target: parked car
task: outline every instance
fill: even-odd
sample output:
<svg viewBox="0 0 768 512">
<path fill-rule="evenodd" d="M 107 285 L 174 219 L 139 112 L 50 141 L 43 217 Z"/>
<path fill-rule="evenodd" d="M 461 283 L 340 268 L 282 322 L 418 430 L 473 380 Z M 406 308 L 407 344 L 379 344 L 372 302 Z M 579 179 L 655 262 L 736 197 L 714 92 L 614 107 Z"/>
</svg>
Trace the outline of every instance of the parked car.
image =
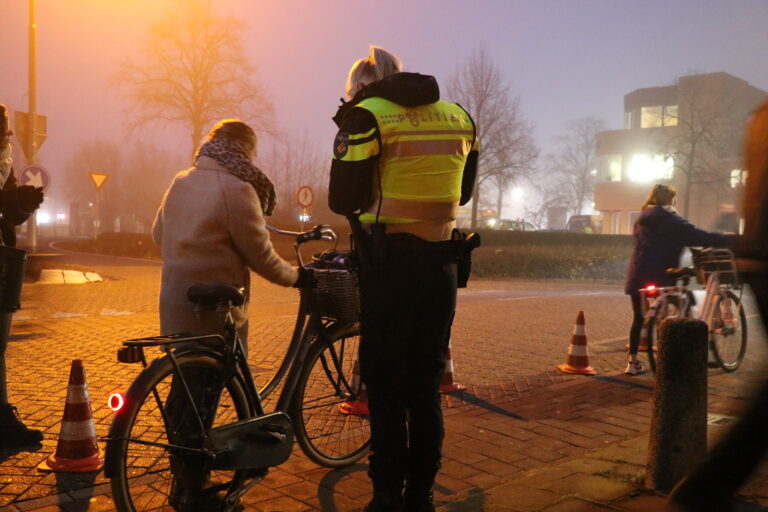
<svg viewBox="0 0 768 512">
<path fill-rule="evenodd" d="M 602 216 L 594 215 L 575 215 L 570 218 L 566 226 L 566 231 L 589 233 L 602 233 Z"/>
</svg>

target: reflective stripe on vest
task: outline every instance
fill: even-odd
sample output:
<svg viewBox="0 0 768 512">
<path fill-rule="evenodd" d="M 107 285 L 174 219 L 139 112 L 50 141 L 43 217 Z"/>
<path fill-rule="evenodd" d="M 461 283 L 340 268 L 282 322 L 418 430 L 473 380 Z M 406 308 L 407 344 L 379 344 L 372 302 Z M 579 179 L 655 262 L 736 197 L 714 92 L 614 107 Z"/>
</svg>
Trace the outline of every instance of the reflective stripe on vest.
<svg viewBox="0 0 768 512">
<path fill-rule="evenodd" d="M 375 201 L 371 208 L 360 217 L 361 222 L 371 223 L 376 222 L 376 214 L 380 207 L 380 223 L 405 223 L 423 221 L 442 221 L 449 222 L 456 219 L 461 191 L 461 182 L 464 166 L 474 140 L 474 127 L 468 115 L 457 105 L 441 101 L 416 107 L 405 107 L 381 98 L 368 98 L 357 105 L 368 110 L 377 118 L 382 146 L 379 168 L 383 198 Z"/>
</svg>

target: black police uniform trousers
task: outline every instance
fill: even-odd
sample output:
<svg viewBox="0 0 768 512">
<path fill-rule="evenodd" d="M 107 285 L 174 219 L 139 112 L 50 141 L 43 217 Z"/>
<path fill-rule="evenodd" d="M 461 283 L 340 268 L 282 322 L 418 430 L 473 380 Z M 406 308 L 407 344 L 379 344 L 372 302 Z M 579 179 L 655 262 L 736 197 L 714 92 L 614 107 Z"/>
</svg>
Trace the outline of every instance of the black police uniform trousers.
<svg viewBox="0 0 768 512">
<path fill-rule="evenodd" d="M 401 492 L 405 480 L 409 488 L 417 492 L 430 490 L 440 465 L 441 449 L 444 432 L 439 387 L 444 369 L 450 328 L 456 305 L 456 269 L 454 244 L 450 242 L 428 242 L 409 234 L 386 235 L 384 264 L 374 264 L 370 270 L 361 272 L 360 281 L 362 311 L 360 361 L 361 377 L 367 389 L 371 418 L 372 450 L 369 473 L 376 493 Z"/>
</svg>

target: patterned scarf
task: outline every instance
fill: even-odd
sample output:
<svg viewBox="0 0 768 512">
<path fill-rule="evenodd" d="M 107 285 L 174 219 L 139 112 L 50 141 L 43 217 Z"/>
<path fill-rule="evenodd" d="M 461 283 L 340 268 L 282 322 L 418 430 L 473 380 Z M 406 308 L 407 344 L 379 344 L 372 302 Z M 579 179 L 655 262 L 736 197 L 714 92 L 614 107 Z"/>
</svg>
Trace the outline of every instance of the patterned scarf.
<svg viewBox="0 0 768 512">
<path fill-rule="evenodd" d="M 273 213 L 276 203 L 275 187 L 269 178 L 257 167 L 251 162 L 247 153 L 239 144 L 223 138 L 209 140 L 201 146 L 196 155 L 196 159 L 202 156 L 210 157 L 227 169 L 230 173 L 253 186 L 259 198 L 265 216 L 269 216 Z"/>
</svg>

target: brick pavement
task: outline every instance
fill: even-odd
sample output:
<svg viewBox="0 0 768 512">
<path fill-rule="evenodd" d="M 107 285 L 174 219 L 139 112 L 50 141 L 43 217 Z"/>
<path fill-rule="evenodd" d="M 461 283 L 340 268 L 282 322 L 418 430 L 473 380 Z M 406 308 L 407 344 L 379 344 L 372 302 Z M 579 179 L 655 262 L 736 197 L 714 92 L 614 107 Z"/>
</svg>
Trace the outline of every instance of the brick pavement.
<svg viewBox="0 0 768 512">
<path fill-rule="evenodd" d="M 629 318 L 628 300 L 612 285 L 514 281 L 478 281 L 462 294 L 452 340 L 458 378 L 469 389 L 445 399 L 447 432 L 444 465 L 438 480 L 437 498 L 445 511 L 624 510 L 655 510 L 662 498 L 637 491 L 641 487 L 649 418 L 652 380 L 647 375 L 631 379 L 620 374 L 624 363 L 624 336 Z M 90 511 L 113 509 L 103 475 L 40 475 L 34 466 L 55 450 L 71 358 L 84 358 L 98 435 L 105 435 L 111 418 L 104 404 L 109 393 L 126 387 L 139 368 L 116 363 L 113 355 L 121 340 L 155 333 L 157 322 L 155 303 L 159 280 L 159 266 L 90 256 L 86 263 L 107 278 L 105 282 L 80 285 L 32 285 L 24 288 L 24 309 L 17 314 L 9 356 L 11 400 L 19 406 L 24 420 L 44 430 L 47 438 L 37 452 L 0 453 L 0 509 Z M 313 465 L 298 450 L 288 463 L 271 471 L 266 480 L 245 497 L 250 510 L 265 511 L 354 511 L 367 501 L 370 491 L 364 463 L 333 472 Z M 251 363 L 268 370 L 280 361 L 296 306 L 296 292 L 256 281 L 251 319 Z M 735 374 L 710 371 L 710 412 L 730 416 L 738 413 L 755 381 L 763 374 L 758 361 L 765 355 L 762 344 L 752 343 L 745 366 Z M 595 378 L 564 376 L 553 369 L 563 360 L 577 309 L 586 311 L 592 363 L 601 374 Z M 761 474 L 744 490 L 755 500 L 764 500 L 765 478 Z M 724 427 L 712 427 L 712 438 Z"/>
</svg>

